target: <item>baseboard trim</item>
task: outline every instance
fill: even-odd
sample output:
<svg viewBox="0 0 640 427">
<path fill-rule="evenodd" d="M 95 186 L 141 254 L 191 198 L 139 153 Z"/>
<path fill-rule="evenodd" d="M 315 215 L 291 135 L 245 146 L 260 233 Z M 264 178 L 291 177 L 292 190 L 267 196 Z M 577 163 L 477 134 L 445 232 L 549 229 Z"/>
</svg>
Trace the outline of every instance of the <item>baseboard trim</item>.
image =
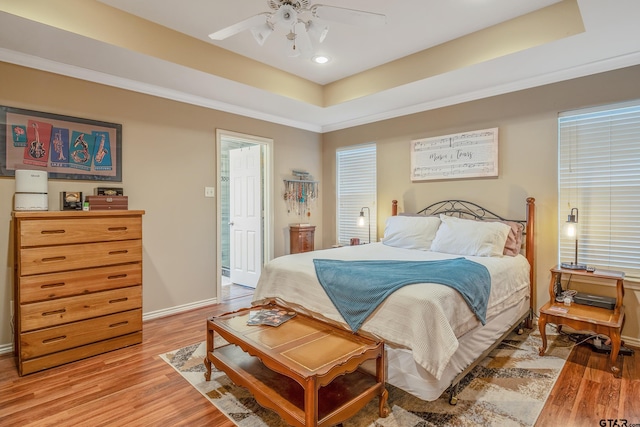
<svg viewBox="0 0 640 427">
<path fill-rule="evenodd" d="M 622 336 L 621 338 L 623 342 L 624 340 L 625 346 L 629 345 L 632 347 L 636 348 L 640 348 L 640 340 L 636 338 L 634 338 Z"/>
<path fill-rule="evenodd" d="M 146 313 L 143 313 L 143 322 L 150 320 L 164 317 L 212 305 L 217 304 L 219 299 L 213 298 L 186 304 L 172 307 L 165 309 L 158 310 Z M 14 352 L 13 351 L 13 343 L 7 343 L 3 344 L 0 344 L 0 355 Z"/>
<path fill-rule="evenodd" d="M 217 298 L 210 298 L 212 299 L 203 300 L 195 302 L 163 309 L 150 312 L 147 313 L 143 313 L 143 322 L 150 320 L 164 317 L 188 311 L 195 309 L 204 307 L 216 304 L 219 302 Z"/>
<path fill-rule="evenodd" d="M 0 354 L 5 354 L 14 352 L 13 351 L 13 344 L 11 343 L 7 344 L 0 344 Z"/>
</svg>

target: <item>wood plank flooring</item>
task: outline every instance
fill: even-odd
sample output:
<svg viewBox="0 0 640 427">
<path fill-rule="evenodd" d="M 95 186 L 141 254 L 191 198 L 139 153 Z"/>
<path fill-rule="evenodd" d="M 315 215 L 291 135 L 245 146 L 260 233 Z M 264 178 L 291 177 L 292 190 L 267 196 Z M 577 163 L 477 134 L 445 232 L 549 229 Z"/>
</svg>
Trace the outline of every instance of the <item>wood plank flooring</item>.
<svg viewBox="0 0 640 427">
<path fill-rule="evenodd" d="M 635 348 L 633 356 L 618 356 L 617 365 L 622 371 L 621 379 L 614 378 L 609 369 L 609 354 L 595 353 L 589 346 L 581 345 L 574 347 L 536 423 L 539 427 L 560 425 L 564 427 L 581 426 L 607 426 L 640 424 L 640 349 Z"/>
<path fill-rule="evenodd" d="M 26 426 L 182 426 L 205 425 L 220 427 L 235 426 L 157 355 L 200 341 L 205 339 L 207 317 L 250 305 L 251 296 L 227 300 L 222 304 L 145 322 L 142 344 L 22 377 L 18 376 L 13 355 L 0 355 L 0 426 Z M 564 427 L 579 426 L 598 426 L 601 419 L 627 419 L 629 424 L 640 423 L 640 357 L 637 350 L 633 356 L 625 356 L 618 361 L 623 370 L 622 379 L 614 379 L 607 369 L 607 355 L 595 353 L 586 347 L 578 346 L 573 351 L 536 425 L 541 426 L 560 425 Z"/>
</svg>

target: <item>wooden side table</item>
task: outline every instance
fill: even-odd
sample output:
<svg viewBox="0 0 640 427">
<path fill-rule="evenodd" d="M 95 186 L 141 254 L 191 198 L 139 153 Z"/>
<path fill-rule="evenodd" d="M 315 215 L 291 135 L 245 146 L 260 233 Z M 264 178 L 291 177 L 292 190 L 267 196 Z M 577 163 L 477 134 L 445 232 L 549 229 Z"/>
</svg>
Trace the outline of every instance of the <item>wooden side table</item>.
<svg viewBox="0 0 640 427">
<path fill-rule="evenodd" d="M 379 417 L 387 417 L 390 411 L 387 403 L 388 393 L 385 386 L 386 370 L 384 342 L 359 335 L 306 316 L 300 313 L 276 327 L 265 325 L 246 325 L 251 312 L 263 309 L 281 309 L 273 304 L 246 308 L 207 319 L 207 351 L 204 361 L 206 368 L 205 379 L 210 382 L 212 365 L 226 373 L 233 382 L 248 389 L 259 404 L 277 412 L 288 425 L 300 427 L 327 427 L 336 425 L 353 416 L 377 396 Z M 375 362 L 375 374 L 358 368 L 367 361 Z M 214 334 L 219 335 L 227 341 L 216 348 Z"/>
<path fill-rule="evenodd" d="M 314 238 L 315 226 L 307 225 L 290 225 L 290 254 L 313 251 L 314 249 Z"/>
<path fill-rule="evenodd" d="M 558 266 L 551 269 L 551 278 L 549 288 L 550 300 L 540 309 L 539 328 L 542 339 L 542 346 L 539 350 L 540 356 L 544 355 L 547 347 L 546 330 L 546 323 L 552 323 L 560 326 L 565 325 L 577 330 L 586 330 L 608 336 L 611 340 L 611 369 L 614 374 L 618 374 L 619 370 L 615 365 L 620 348 L 622 344 L 621 337 L 621 331 L 624 321 L 624 308 L 622 304 L 624 295 L 624 273 L 610 272 L 589 272 L 585 270 L 577 270 L 565 269 Z M 555 301 L 554 283 L 562 279 L 562 275 L 569 275 L 610 280 L 616 282 L 616 303 L 614 309 L 610 309 L 579 304 L 572 302 L 570 306 L 563 305 L 565 303 Z"/>
</svg>

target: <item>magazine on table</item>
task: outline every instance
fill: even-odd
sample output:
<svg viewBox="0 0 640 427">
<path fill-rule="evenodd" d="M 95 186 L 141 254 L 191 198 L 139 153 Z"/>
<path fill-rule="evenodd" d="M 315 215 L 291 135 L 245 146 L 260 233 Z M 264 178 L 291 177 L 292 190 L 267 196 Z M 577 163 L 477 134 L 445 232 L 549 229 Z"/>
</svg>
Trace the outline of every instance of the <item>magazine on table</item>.
<svg viewBox="0 0 640 427">
<path fill-rule="evenodd" d="M 249 313 L 249 318 L 247 322 L 248 325 L 261 325 L 278 326 L 295 316 L 295 312 L 282 309 L 261 309 L 259 310 L 251 310 Z"/>
</svg>

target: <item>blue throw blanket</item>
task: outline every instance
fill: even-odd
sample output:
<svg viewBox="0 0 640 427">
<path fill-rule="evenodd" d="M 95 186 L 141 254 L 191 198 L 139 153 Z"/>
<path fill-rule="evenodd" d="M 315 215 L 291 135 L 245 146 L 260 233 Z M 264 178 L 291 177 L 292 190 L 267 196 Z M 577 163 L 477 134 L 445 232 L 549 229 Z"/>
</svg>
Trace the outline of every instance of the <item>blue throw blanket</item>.
<svg viewBox="0 0 640 427">
<path fill-rule="evenodd" d="M 486 310 L 491 287 L 490 274 L 485 266 L 463 258 L 432 261 L 402 261 L 380 260 L 348 261 L 325 259 L 314 259 L 315 270 L 319 281 L 337 309 L 353 331 L 357 331 L 370 314 L 394 291 L 405 285 L 419 283 L 436 283 L 449 286 L 457 290 L 463 297 L 473 312 L 484 325 L 486 320 Z"/>
</svg>

